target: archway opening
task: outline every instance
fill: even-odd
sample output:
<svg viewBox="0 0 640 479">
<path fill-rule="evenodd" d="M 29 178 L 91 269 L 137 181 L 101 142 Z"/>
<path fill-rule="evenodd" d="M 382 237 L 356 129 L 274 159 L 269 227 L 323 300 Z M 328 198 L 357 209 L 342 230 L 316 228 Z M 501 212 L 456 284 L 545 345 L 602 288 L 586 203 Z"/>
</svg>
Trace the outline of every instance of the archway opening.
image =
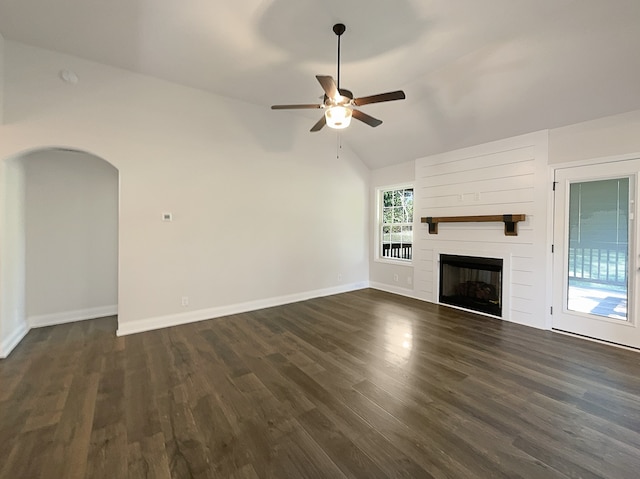
<svg viewBox="0 0 640 479">
<path fill-rule="evenodd" d="M 31 328 L 117 315 L 118 291 L 118 228 L 119 172 L 114 166 L 96 155 L 75 149 L 43 148 L 23 153 L 7 161 L 5 184 L 8 193 L 5 208 L 5 236 L 10 239 L 3 252 L 3 297 L 9 304 L 2 312 L 3 338 L 9 337 L 14 344 L 2 344 L 4 357 Z"/>
</svg>

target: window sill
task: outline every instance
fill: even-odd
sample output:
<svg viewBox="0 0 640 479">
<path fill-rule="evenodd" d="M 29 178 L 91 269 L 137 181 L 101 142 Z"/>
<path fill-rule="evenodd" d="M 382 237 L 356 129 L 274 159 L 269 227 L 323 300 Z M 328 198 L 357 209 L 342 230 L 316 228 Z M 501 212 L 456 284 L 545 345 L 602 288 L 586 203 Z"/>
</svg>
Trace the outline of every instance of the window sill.
<svg viewBox="0 0 640 479">
<path fill-rule="evenodd" d="M 373 262 L 403 266 L 412 267 L 413 265 L 413 260 L 402 259 L 396 258 L 392 258 L 376 257 Z"/>
</svg>

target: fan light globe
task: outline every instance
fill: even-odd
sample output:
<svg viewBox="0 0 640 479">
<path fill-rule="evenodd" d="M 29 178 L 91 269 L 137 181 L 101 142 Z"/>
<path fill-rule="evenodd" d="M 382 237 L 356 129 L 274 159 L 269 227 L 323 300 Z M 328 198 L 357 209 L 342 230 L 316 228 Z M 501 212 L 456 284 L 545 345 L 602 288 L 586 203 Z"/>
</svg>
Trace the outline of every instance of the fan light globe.
<svg viewBox="0 0 640 479">
<path fill-rule="evenodd" d="M 336 105 L 338 106 L 332 106 L 326 109 L 325 112 L 326 123 L 328 127 L 335 129 L 343 129 L 349 126 L 352 116 L 352 107 L 347 106 Z"/>
</svg>

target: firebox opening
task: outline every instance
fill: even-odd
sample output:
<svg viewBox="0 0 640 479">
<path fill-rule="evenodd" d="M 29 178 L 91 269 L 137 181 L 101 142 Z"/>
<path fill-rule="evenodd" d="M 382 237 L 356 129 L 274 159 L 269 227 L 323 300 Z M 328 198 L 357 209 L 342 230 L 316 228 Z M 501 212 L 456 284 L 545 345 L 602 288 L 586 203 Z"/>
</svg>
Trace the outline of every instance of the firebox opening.
<svg viewBox="0 0 640 479">
<path fill-rule="evenodd" d="M 440 254 L 440 276 L 439 303 L 457 306 L 500 317 L 502 316 L 502 281 L 503 259 L 465 256 Z"/>
</svg>

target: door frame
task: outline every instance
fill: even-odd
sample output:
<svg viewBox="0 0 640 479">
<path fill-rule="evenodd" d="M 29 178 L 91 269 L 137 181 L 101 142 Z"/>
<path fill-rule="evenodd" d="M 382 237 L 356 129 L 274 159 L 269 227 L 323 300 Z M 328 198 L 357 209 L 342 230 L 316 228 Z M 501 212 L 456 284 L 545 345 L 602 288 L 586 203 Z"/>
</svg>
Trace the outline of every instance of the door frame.
<svg viewBox="0 0 640 479">
<path fill-rule="evenodd" d="M 640 160 L 640 152 L 630 153 L 610 156 L 576 160 L 550 164 L 548 170 L 548 184 L 550 185 L 549 192 L 547 210 L 547 286 L 546 297 L 548 308 L 545 323 L 545 329 L 550 330 L 559 334 L 571 335 L 585 339 L 627 349 L 638 351 L 638 349 L 606 341 L 557 330 L 553 330 L 553 318 L 552 314 L 553 298 L 553 292 L 556 285 L 554 282 L 554 255 L 552 248 L 554 244 L 555 234 L 555 214 L 556 210 L 555 183 L 556 170 L 564 169 L 635 160 Z M 638 183 L 635 187 L 640 191 L 640 175 L 638 175 Z M 637 304 L 637 310 L 640 311 L 640 304 Z M 640 221 L 639 216 L 636 221 Z M 640 241 L 639 237 L 636 241 Z"/>
</svg>

